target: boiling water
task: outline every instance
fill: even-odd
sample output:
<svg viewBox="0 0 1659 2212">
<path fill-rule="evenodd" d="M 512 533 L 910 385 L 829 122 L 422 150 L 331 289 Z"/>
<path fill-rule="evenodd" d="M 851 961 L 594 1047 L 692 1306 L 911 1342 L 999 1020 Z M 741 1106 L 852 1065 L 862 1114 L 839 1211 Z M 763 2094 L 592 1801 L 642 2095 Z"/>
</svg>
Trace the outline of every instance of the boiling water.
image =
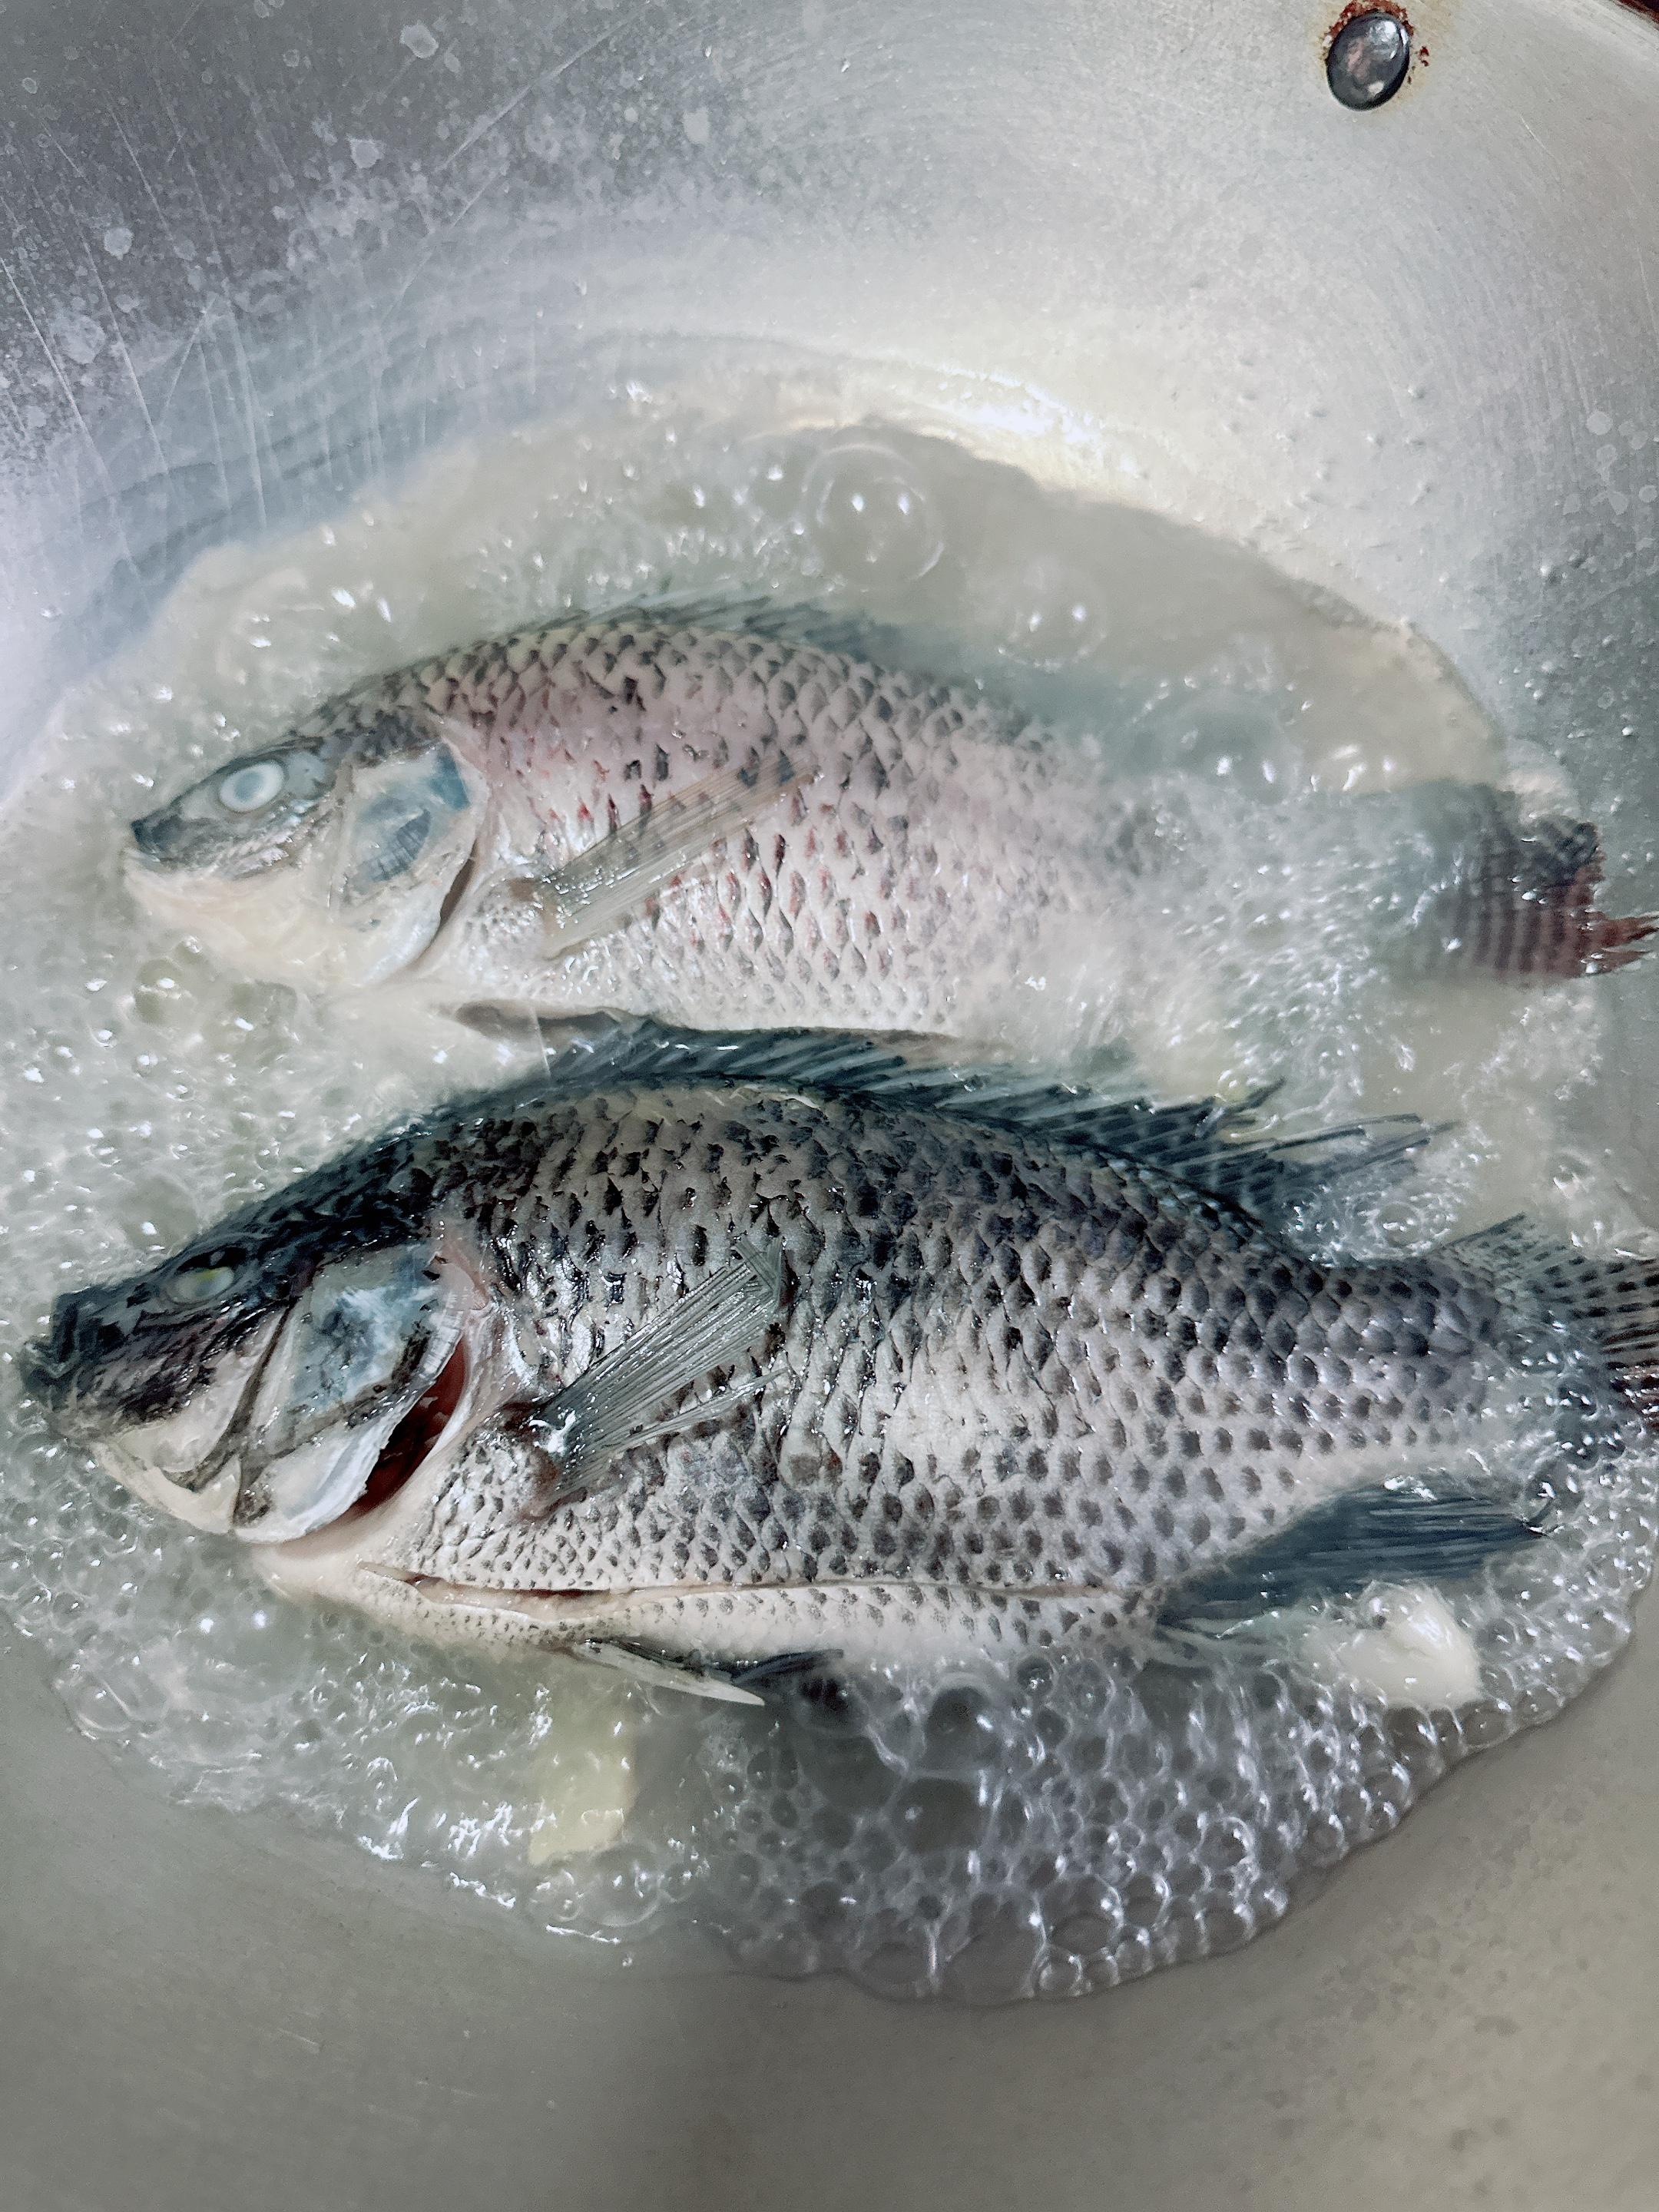
<svg viewBox="0 0 1659 2212">
<path fill-rule="evenodd" d="M 1443 664 L 1414 641 L 1291 588 L 1255 558 L 1130 509 L 1080 503 L 915 428 L 818 427 L 834 415 L 756 383 L 728 419 L 623 387 L 584 415 L 435 462 L 418 481 L 286 544 L 222 550 L 200 562 L 131 658 L 67 702 L 3 827 L 0 1061 L 8 1135 L 0 1229 L 9 1261 L 0 1344 L 10 1363 L 58 1291 L 152 1258 L 234 1204 L 443 1091 L 490 1079 L 502 1051 L 461 1031 L 365 1034 L 276 990 L 228 979 L 134 915 L 117 865 L 125 822 L 210 763 L 269 738 L 331 689 L 460 639 L 671 586 L 809 599 L 899 624 L 918 659 L 1094 735 L 1109 764 L 1226 780 L 1250 803 L 1444 775 L 1522 782 L 1571 803 L 1548 763 L 1508 756 Z M 1577 1496 L 1570 1529 L 1454 1601 L 1482 1664 L 1483 1696 L 1456 1715 L 1384 1710 L 1330 1669 L 1244 1657 L 1181 1672 L 1085 1652 L 1003 1675 L 918 1680 L 865 1672 L 759 1714 L 643 1694 L 563 1662 L 472 1663 L 270 1597 L 229 1545 L 154 1517 L 45 1434 L 13 1387 L 5 1403 L 0 1604 L 46 1654 L 76 1723 L 150 1760 L 183 1796 L 236 1808 L 275 1805 L 496 1898 L 541 1928 L 629 1943 L 668 1924 L 696 1925 L 769 1970 L 842 1969 L 883 1990 L 996 1997 L 1085 1990 L 1243 1939 L 1280 1916 L 1300 1881 L 1394 1826 L 1417 1795 L 1463 1754 L 1554 1712 L 1621 1646 L 1654 1551 L 1654 1464 L 1638 1449 L 1595 1453 L 1555 1486 Z M 1160 1091 L 1229 1089 L 1272 1070 L 1295 1105 L 1455 1116 L 1460 1128 L 1380 1216 L 1347 1224 L 1361 1242 L 1411 1243 L 1523 1206 L 1591 1243 L 1638 1232 L 1617 1155 L 1586 1141 L 1606 1038 L 1632 1000 L 1626 978 L 1529 994 L 1469 984 L 1394 990 L 1328 941 L 1277 947 L 1244 1024 L 1173 988 L 1136 1027 L 1135 1049 Z"/>
</svg>

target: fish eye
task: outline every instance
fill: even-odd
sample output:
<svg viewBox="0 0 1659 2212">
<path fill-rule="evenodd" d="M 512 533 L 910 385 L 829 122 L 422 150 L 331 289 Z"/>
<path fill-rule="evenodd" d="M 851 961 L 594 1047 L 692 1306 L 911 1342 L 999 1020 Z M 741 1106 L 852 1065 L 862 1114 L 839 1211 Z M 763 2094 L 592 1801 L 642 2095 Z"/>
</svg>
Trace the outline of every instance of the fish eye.
<svg viewBox="0 0 1659 2212">
<path fill-rule="evenodd" d="M 235 765 L 226 773 L 216 787 L 216 796 L 221 805 L 234 814 L 251 814 L 267 807 L 282 793 L 286 780 L 281 762 L 268 758 Z"/>
<path fill-rule="evenodd" d="M 165 1295 L 170 1303 L 188 1308 L 202 1306 L 221 1297 L 234 1285 L 239 1271 L 235 1267 L 222 1262 L 210 1262 L 185 1269 L 171 1278 L 165 1287 Z"/>
</svg>

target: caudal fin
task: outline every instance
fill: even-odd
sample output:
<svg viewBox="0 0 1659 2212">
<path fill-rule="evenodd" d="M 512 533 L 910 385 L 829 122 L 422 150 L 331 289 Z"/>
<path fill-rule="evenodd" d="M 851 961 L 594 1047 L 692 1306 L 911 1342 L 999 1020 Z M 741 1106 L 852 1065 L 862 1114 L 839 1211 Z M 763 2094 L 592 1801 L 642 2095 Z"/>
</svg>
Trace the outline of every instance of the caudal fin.
<svg viewBox="0 0 1659 2212">
<path fill-rule="evenodd" d="M 1601 912 L 1595 901 L 1605 868 L 1601 839 L 1594 823 L 1559 816 L 1526 814 L 1515 795 L 1486 787 L 1437 783 L 1367 798 L 1359 804 L 1388 815 L 1398 835 L 1384 841 L 1393 856 L 1382 899 L 1389 918 L 1399 926 L 1398 958 L 1423 972 L 1476 972 L 1522 980 L 1566 979 L 1612 971 L 1638 957 L 1659 921 L 1651 915 L 1615 916 Z"/>
<path fill-rule="evenodd" d="M 1516 1216 L 1442 1248 L 1464 1267 L 1486 1283 L 1524 1326 L 1567 1328 L 1589 1353 L 1601 1360 L 1614 1387 L 1650 1430 L 1659 1433 L 1659 1258 L 1587 1254 L 1566 1245 L 1524 1216 Z"/>
</svg>

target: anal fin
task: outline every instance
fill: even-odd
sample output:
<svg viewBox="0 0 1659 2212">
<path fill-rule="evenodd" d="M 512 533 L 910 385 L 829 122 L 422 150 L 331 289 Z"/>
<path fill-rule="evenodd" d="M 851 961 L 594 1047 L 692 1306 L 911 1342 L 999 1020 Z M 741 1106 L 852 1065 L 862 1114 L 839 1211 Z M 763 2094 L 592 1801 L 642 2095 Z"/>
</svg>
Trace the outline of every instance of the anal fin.
<svg viewBox="0 0 1659 2212">
<path fill-rule="evenodd" d="M 639 1644 L 592 1638 L 574 1647 L 573 1654 L 588 1663 L 606 1667 L 635 1682 L 720 1702 L 763 1706 L 770 1693 L 782 1687 L 821 1680 L 832 1655 L 822 1650 L 780 1652 L 749 1661 L 729 1662 L 673 1656 Z"/>
<path fill-rule="evenodd" d="M 1351 1596 L 1371 1583 L 1454 1583 L 1471 1578 L 1494 1559 L 1538 1539 L 1542 1529 L 1490 1499 L 1468 1495 L 1424 1496 L 1374 1487 L 1330 1499 L 1237 1558 L 1194 1576 L 1173 1592 L 1160 1618 L 1164 1627 L 1206 1626 L 1319 1600 Z"/>
</svg>

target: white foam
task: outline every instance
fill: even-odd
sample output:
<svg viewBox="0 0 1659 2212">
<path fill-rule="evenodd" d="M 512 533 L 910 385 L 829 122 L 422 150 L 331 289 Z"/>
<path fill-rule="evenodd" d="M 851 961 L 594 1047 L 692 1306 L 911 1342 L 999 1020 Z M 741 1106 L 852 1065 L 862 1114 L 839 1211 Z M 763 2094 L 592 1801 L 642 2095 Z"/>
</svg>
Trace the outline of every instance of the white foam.
<svg viewBox="0 0 1659 2212">
<path fill-rule="evenodd" d="M 1474 1636 L 1456 1618 L 1446 1599 L 1432 1589 L 1419 1585 L 1391 1591 L 1375 1601 L 1368 1626 L 1322 1621 L 1311 1627 L 1304 1639 L 1301 1655 L 1317 1678 L 1339 1686 L 1345 1685 L 1387 1708 L 1426 1711 L 1455 1710 L 1474 1704 L 1482 1692 L 1480 1656 Z"/>
</svg>

